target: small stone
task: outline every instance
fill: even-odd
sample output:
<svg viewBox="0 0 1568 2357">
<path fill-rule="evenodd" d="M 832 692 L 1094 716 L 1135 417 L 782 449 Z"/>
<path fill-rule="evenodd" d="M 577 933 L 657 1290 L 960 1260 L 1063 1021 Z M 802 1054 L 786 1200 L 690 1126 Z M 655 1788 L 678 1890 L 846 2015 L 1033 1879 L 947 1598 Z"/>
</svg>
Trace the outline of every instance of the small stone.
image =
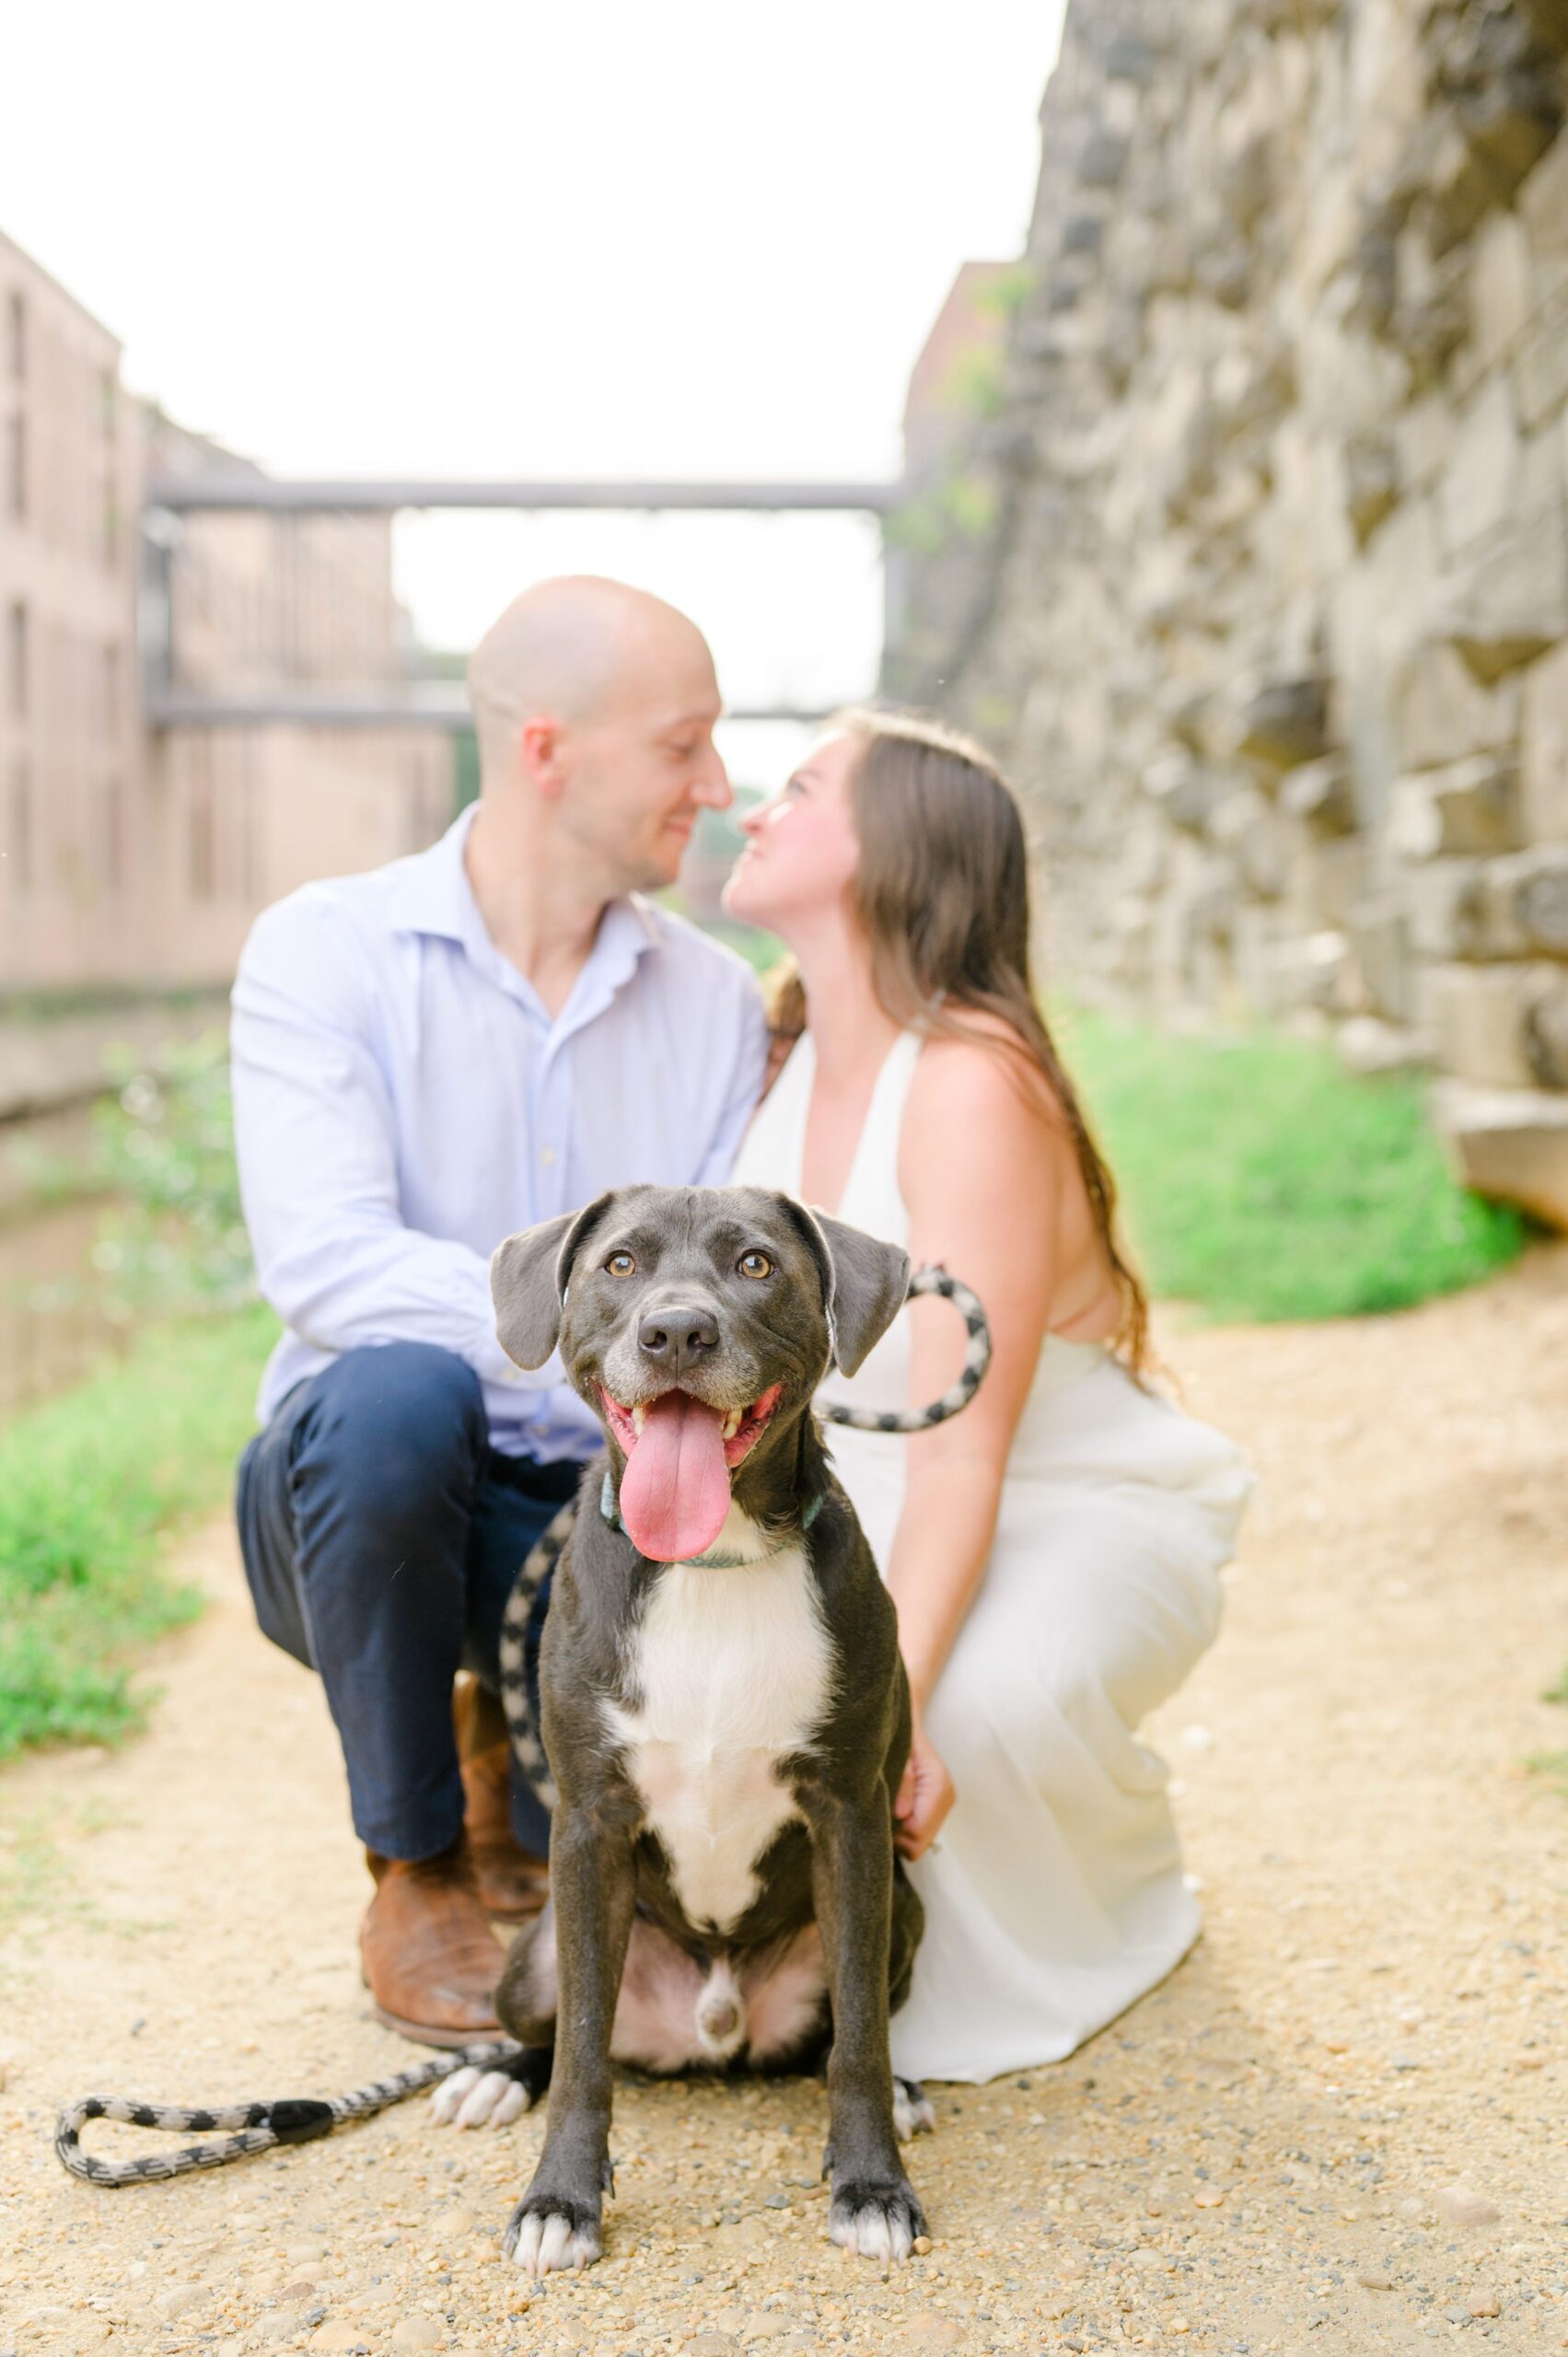
<svg viewBox="0 0 1568 2357">
<path fill-rule="evenodd" d="M 435 2213 L 428 2222 L 428 2231 L 438 2238 L 450 2238 L 470 2230 L 474 2223 L 473 2213 L 464 2206 L 454 2206 Z"/>
<path fill-rule="evenodd" d="M 317 2241 L 285 2246 L 284 2256 L 291 2268 L 301 2269 L 324 2260 L 327 2255 L 324 2244 Z"/>
<path fill-rule="evenodd" d="M 1194 2194 L 1194 2206 L 1201 2209 L 1216 2208 L 1223 2204 L 1226 2197 L 1227 2189 L 1212 2187 L 1205 2187 Z"/>
<path fill-rule="evenodd" d="M 731 2357 L 731 2353 L 738 2349 L 739 2343 L 731 2334 L 714 2331 L 701 2331 L 685 2342 L 687 2357 Z"/>
<path fill-rule="evenodd" d="M 1165 2319 L 1163 2328 L 1167 2334 L 1177 2336 L 1187 2335 L 1191 2329 L 1188 2319 L 1179 2314 L 1171 2316 Z"/>
<path fill-rule="evenodd" d="M 394 2328 L 390 2338 L 390 2347 L 396 2351 L 429 2350 L 438 2348 L 444 2340 L 443 2329 L 434 2319 L 411 2315 L 401 2319 Z"/>
<path fill-rule="evenodd" d="M 791 2320 L 776 2312 L 763 2311 L 749 2315 L 744 2321 L 743 2339 L 748 2342 L 774 2340 L 794 2332 L 796 2328 Z"/>
<path fill-rule="evenodd" d="M 1144 2247 L 1134 2250 L 1128 2255 L 1128 2263 L 1132 2266 L 1146 2271 L 1168 2271 L 1172 2264 L 1167 2255 L 1156 2249 Z"/>
<path fill-rule="evenodd" d="M 199 2304 L 203 2296 L 201 2286 L 189 2282 L 174 2282 L 155 2293 L 151 2304 L 156 2313 L 167 2320 L 172 2320 Z"/>
<path fill-rule="evenodd" d="M 367 2350 L 371 2347 L 365 2329 L 361 2326 L 342 2322 L 328 2322 L 321 2325 L 312 2336 L 308 2345 L 311 2351 L 327 2352 L 327 2357 L 350 2357 L 350 2352 Z"/>
<path fill-rule="evenodd" d="M 1467 2304 L 1469 2316 L 1478 2318 L 1497 2316 L 1500 2313 L 1500 2304 L 1496 2294 L 1489 2291 L 1480 2291 L 1470 2296 Z"/>
<path fill-rule="evenodd" d="M 313 2280 L 301 2280 L 287 2283 L 280 2289 L 276 2295 L 280 2301 L 288 2304 L 297 2304 L 311 2295 L 316 2288 Z"/>
<path fill-rule="evenodd" d="M 907 2320 L 896 2337 L 899 2345 L 923 2353 L 958 2348 L 963 2340 L 962 2328 L 953 2319 L 933 2311 L 919 2313 Z"/>
<path fill-rule="evenodd" d="M 915 2255 L 923 2257 L 928 2255 L 934 2247 L 932 2237 L 923 2235 L 912 2239 L 912 2249 Z"/>
<path fill-rule="evenodd" d="M 1357 2273 L 1355 2280 L 1359 2286 L 1371 2290 L 1385 2291 L 1393 2288 L 1391 2276 L 1375 2270 L 1367 2270 Z"/>
<path fill-rule="evenodd" d="M 1432 2196 L 1431 2206 L 1444 2223 L 1460 2228 L 1477 2228 L 1496 2223 L 1502 2215 L 1499 2208 L 1482 2194 L 1461 2180 L 1439 2189 Z"/>
<path fill-rule="evenodd" d="M 774 2210 L 788 2209 L 792 2206 L 791 2198 L 787 2193 L 776 2192 L 765 2197 L 763 2206 Z"/>
</svg>

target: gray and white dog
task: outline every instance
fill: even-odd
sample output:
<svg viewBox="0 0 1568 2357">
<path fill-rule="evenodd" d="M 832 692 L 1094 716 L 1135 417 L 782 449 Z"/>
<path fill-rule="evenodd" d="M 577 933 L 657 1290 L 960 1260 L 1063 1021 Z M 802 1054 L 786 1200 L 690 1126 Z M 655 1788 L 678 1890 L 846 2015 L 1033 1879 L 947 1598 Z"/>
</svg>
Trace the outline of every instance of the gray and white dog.
<svg viewBox="0 0 1568 2357">
<path fill-rule="evenodd" d="M 507 2229 L 507 2253 L 532 2273 L 581 2266 L 600 2256 L 602 2193 L 610 2189 L 611 2058 L 655 2069 L 809 2066 L 827 2049 L 831 2239 L 881 2261 L 904 2259 L 926 2222 L 900 2163 L 898 2139 L 933 2122 L 921 2089 L 891 2077 L 888 2019 L 909 1990 L 923 1912 L 893 1849 L 892 1809 L 910 1745 L 911 1710 L 893 1606 L 819 1435 L 811 1398 L 830 1364 L 853 1374 L 904 1302 L 911 1271 L 904 1252 L 770 1190 L 635 1186 L 506 1240 L 491 1265 L 499 1335 L 516 1363 L 537 1369 L 558 1346 L 568 1380 L 604 1422 L 608 1449 L 587 1471 L 577 1521 L 556 1569 L 540 1663 L 542 1732 L 555 1786 L 549 1907 L 513 1944 L 497 1997 L 500 2022 L 525 2049 L 506 2072 L 460 2073 L 438 2100 L 470 2124 L 514 2118 L 551 2084 L 549 2122 L 538 2169 Z"/>
</svg>

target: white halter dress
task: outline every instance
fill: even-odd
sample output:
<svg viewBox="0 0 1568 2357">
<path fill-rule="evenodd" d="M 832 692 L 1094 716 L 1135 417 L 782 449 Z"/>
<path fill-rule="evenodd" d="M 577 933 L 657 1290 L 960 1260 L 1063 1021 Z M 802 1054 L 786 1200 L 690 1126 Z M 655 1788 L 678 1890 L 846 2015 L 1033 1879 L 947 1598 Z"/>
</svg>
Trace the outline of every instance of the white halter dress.
<svg viewBox="0 0 1568 2357">
<path fill-rule="evenodd" d="M 926 1910 L 911 1997 L 892 2021 L 892 2067 L 904 2077 L 977 2082 L 1064 2057 L 1160 1980 L 1184 1955 L 1199 1930 L 1198 1906 L 1184 1882 L 1163 1760 L 1136 1736 L 1141 1720 L 1176 1689 L 1216 1634 L 1222 1599 L 1218 1573 L 1230 1557 L 1252 1479 L 1245 1457 L 1227 1438 L 1140 1388 L 1104 1346 L 1048 1335 L 1009 1455 L 993 1551 L 981 1584 L 927 1708 L 926 1726 L 958 1794 L 935 1848 L 908 1870 Z M 900 1129 L 922 1041 L 909 1031 L 895 1043 L 877 1079 L 837 1217 L 906 1246 L 910 1224 L 897 1178 Z M 816 1057 L 808 1033 L 796 1047 L 743 1143 L 732 1182 L 768 1185 L 798 1196 Z M 885 1573 L 903 1501 L 907 1440 L 829 1427 L 830 1454 Z M 830 1377 L 822 1395 L 883 1410 L 910 1405 L 908 1320 L 901 1315 L 854 1378 Z"/>
</svg>

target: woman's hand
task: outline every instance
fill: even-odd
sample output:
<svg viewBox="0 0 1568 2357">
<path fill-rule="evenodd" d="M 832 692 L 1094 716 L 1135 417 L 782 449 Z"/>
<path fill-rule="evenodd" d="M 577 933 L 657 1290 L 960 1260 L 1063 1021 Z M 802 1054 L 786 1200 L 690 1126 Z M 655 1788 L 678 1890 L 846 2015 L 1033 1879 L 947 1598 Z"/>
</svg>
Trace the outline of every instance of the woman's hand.
<svg viewBox="0 0 1568 2357">
<path fill-rule="evenodd" d="M 903 1858 L 918 1859 L 929 1847 L 953 1805 L 956 1794 L 946 1766 L 925 1735 L 918 1715 L 913 1724 L 910 1754 L 895 1804 L 895 1846 Z"/>
</svg>

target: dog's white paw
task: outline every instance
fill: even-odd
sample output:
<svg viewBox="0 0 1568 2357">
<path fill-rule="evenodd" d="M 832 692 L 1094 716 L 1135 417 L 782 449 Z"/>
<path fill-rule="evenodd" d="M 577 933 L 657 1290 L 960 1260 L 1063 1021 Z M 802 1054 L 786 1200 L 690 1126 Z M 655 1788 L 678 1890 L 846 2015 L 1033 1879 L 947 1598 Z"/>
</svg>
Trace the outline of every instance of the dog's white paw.
<svg viewBox="0 0 1568 2357">
<path fill-rule="evenodd" d="M 558 2212 L 524 2212 L 516 2221 L 508 2239 L 511 2260 L 520 2270 L 540 2278 L 552 2271 L 578 2270 L 596 2261 L 602 2253 L 602 2239 L 598 2227 L 586 2223 L 575 2228 L 569 2217 Z"/>
<path fill-rule="evenodd" d="M 893 2120 L 896 2138 L 901 2144 L 918 2134 L 935 2132 L 935 2116 L 932 2104 L 918 2083 L 894 2079 Z"/>
<path fill-rule="evenodd" d="M 459 2129 L 505 2128 L 531 2108 L 530 2090 L 512 2075 L 501 2071 L 483 2072 L 472 2066 L 455 2073 L 439 2085 L 431 2098 L 431 2113 L 436 2125 L 455 2124 Z"/>
<path fill-rule="evenodd" d="M 429 2112 L 434 2124 L 445 2126 L 454 2121 L 466 2096 L 480 2081 L 484 2074 L 477 2066 L 468 2066 L 453 2073 L 437 2084 L 429 2099 Z"/>
<path fill-rule="evenodd" d="M 924 2220 L 912 2196 L 891 2190 L 867 2198 L 852 2189 L 846 2196 L 834 2200 L 830 2210 L 829 2238 L 853 2254 L 888 2264 L 900 2264 L 909 2258 L 916 2235 L 924 2232 Z"/>
</svg>

